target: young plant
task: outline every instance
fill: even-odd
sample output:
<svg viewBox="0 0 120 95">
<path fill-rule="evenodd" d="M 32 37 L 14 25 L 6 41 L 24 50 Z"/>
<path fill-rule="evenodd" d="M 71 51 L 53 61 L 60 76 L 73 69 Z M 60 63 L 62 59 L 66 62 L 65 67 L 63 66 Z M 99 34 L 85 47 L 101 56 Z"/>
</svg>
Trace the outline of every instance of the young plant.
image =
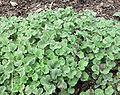
<svg viewBox="0 0 120 95">
<path fill-rule="evenodd" d="M 120 59 L 120 23 L 114 20 L 107 20 L 102 17 L 96 18 L 96 13 L 90 10 L 85 10 L 75 13 L 70 6 L 65 9 L 61 8 L 54 10 L 50 10 L 43 11 L 39 13 L 33 14 L 29 14 L 27 18 L 17 17 L 14 16 L 9 18 L 1 17 L 0 26 L 0 85 L 1 85 L 0 89 L 0 93 L 7 95 L 13 94 L 14 95 L 20 94 L 21 95 L 25 95 L 23 94 L 30 95 L 34 94 L 37 95 L 49 95 L 58 93 L 60 95 L 69 95 L 75 93 L 75 87 L 79 81 L 84 82 L 92 80 L 92 82 L 96 81 L 94 87 L 95 91 L 91 88 L 86 90 L 86 92 L 80 92 L 84 95 L 87 95 L 91 93 L 97 95 L 102 95 L 106 94 L 111 95 L 117 91 L 109 85 L 112 85 L 118 84 L 119 78 L 113 77 L 114 75 L 111 71 L 115 69 L 113 68 L 119 64 L 115 62 Z M 119 77 L 119 71 L 115 74 Z M 119 85 L 117 85 L 117 89 L 119 92 Z M 55 91 L 59 90 L 59 92 Z"/>
</svg>

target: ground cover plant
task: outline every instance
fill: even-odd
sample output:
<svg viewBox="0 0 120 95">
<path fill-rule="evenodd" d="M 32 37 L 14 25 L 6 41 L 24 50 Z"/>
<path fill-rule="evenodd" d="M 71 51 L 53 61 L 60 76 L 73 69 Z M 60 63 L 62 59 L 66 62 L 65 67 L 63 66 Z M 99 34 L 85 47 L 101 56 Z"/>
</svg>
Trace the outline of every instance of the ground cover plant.
<svg viewBox="0 0 120 95">
<path fill-rule="evenodd" d="M 62 95 L 73 95 L 75 91 L 75 87 L 80 81 L 81 84 L 87 81 L 91 83 L 91 87 L 83 91 L 79 91 L 79 95 L 119 95 L 120 89 L 120 69 L 119 65 L 120 55 L 120 23 L 113 19 L 107 20 L 102 17 L 95 17 L 96 13 L 90 10 L 86 10 L 76 13 L 69 7 L 65 9 L 61 8 L 54 10 L 50 10 L 43 11 L 39 13 L 33 14 L 29 14 L 28 18 L 18 17 L 13 16 L 9 18 L 1 17 L 0 26 L 0 91 L 1 95 Z"/>
<path fill-rule="evenodd" d="M 112 15 L 114 16 L 116 16 L 120 17 L 120 12 L 117 12 Z"/>
</svg>

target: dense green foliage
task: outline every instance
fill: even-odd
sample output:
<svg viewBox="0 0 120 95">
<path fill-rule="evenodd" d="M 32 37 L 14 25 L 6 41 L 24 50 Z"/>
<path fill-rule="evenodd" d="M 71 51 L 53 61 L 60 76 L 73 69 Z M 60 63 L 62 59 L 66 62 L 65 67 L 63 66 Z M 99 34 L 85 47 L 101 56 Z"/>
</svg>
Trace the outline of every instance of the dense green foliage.
<svg viewBox="0 0 120 95">
<path fill-rule="evenodd" d="M 56 89 L 60 89 L 59 95 L 69 95 L 74 93 L 75 91 L 74 87 L 77 83 L 79 81 L 83 82 L 92 80 L 92 82 L 94 85 L 94 90 L 91 88 L 83 92 L 79 95 L 111 95 L 114 93 L 118 94 L 118 91 L 120 91 L 120 67 L 118 68 L 117 73 L 114 73 L 118 77 L 113 77 L 112 69 L 113 70 L 115 66 L 120 66 L 117 62 L 120 58 L 120 23 L 114 20 L 107 20 L 102 17 L 97 19 L 94 12 L 89 10 L 79 11 L 81 12 L 76 13 L 69 7 L 65 9 L 60 8 L 54 11 L 50 10 L 43 11 L 37 14 L 29 14 L 28 18 L 16 17 L 12 17 L 6 18 L 2 17 L 0 23 L 0 91 L 1 95 L 10 95 L 12 88 L 13 95 L 48 95 L 56 93 Z"/>
</svg>

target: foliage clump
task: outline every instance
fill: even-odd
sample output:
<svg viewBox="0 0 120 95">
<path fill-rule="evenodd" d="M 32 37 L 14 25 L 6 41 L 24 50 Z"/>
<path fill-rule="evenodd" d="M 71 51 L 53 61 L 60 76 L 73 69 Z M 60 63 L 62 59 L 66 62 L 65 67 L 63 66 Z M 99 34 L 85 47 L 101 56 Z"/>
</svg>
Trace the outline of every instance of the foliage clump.
<svg viewBox="0 0 120 95">
<path fill-rule="evenodd" d="M 55 89 L 59 89 L 59 95 L 69 95 L 75 93 L 75 85 L 79 82 L 77 81 L 83 82 L 92 80 L 92 89 L 91 87 L 86 91 L 82 91 L 79 95 L 87 95 L 91 93 L 95 95 L 107 95 L 118 94 L 120 90 L 120 69 L 118 60 L 120 60 L 120 23 L 112 19 L 108 20 L 102 17 L 95 18 L 96 13 L 92 11 L 88 10 L 81 11 L 76 13 L 69 7 L 65 9 L 61 8 L 54 11 L 50 10 L 43 11 L 39 13 L 33 14 L 29 14 L 28 18 L 16 17 L 12 17 L 6 18 L 2 17 L 0 23 L 0 92 L 3 95 L 10 95 L 11 91 L 15 95 L 43 95 L 58 94 Z M 118 67 L 115 73 L 113 72 L 116 67 Z"/>
</svg>

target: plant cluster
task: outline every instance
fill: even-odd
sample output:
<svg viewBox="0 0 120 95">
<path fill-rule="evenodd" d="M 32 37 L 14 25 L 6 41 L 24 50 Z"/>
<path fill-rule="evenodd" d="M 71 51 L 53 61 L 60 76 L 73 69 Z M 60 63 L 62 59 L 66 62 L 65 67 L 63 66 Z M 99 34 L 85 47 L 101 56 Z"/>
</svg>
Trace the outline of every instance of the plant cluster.
<svg viewBox="0 0 120 95">
<path fill-rule="evenodd" d="M 112 95 L 113 93 L 118 95 L 120 90 L 120 69 L 119 65 L 120 55 L 120 25 L 117 21 L 112 19 L 108 20 L 102 17 L 97 18 L 95 17 L 96 13 L 92 11 L 88 10 L 81 11 L 76 13 L 69 7 L 65 9 L 61 8 L 54 11 L 49 9 L 50 10 L 43 11 L 39 13 L 33 14 L 29 14 L 28 18 L 16 17 L 14 16 L 9 18 L 1 17 L 0 26 L 0 91 L 1 95 L 10 95 L 11 93 L 14 95 L 53 95 L 51 94 L 68 95 L 75 93 L 75 86 L 79 81 L 83 82 L 92 80 L 92 83 L 94 87 L 90 87 L 87 91 L 80 92 L 80 95 Z M 60 90 L 58 94 L 56 90 Z"/>
</svg>

